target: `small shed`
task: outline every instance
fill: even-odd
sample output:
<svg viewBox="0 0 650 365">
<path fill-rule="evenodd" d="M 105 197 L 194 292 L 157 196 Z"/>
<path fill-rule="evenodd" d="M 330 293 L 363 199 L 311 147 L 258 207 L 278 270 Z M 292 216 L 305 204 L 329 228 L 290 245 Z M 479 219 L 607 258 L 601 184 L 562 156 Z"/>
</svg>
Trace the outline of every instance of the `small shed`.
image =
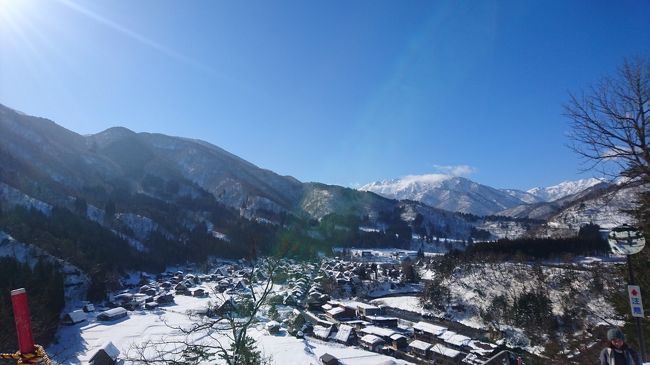
<svg viewBox="0 0 650 365">
<path fill-rule="evenodd" d="M 94 305 L 91 303 L 86 303 L 85 305 L 84 303 L 83 310 L 85 312 L 94 312 L 95 310 Z"/>
<path fill-rule="evenodd" d="M 154 299 L 157 303 L 162 304 L 173 303 L 174 301 L 174 296 L 170 293 L 164 293 L 154 298 Z"/>
<path fill-rule="evenodd" d="M 390 336 L 391 344 L 394 349 L 399 350 L 406 348 L 408 345 L 407 338 L 404 336 L 400 334 L 395 334 Z"/>
<path fill-rule="evenodd" d="M 114 365 L 116 362 L 120 352 L 115 346 L 112 342 L 108 342 L 101 347 L 92 357 L 89 362 L 92 365 Z"/>
<path fill-rule="evenodd" d="M 320 364 L 325 365 L 338 365 L 339 363 L 338 359 L 332 355 L 328 353 L 324 353 L 319 359 Z"/>
<path fill-rule="evenodd" d="M 269 334 L 276 334 L 279 332 L 280 328 L 280 323 L 276 321 L 273 320 L 266 323 L 265 327 Z"/>
<path fill-rule="evenodd" d="M 82 310 L 75 310 L 75 311 L 65 314 L 62 320 L 62 323 L 66 325 L 72 325 L 83 322 L 87 319 L 87 317 L 86 313 Z"/>
</svg>

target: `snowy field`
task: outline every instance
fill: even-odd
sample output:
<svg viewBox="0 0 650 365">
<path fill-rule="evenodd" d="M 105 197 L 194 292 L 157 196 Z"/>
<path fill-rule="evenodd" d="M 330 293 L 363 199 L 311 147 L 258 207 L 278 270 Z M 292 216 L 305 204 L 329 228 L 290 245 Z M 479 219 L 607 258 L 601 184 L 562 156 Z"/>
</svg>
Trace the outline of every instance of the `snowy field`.
<svg viewBox="0 0 650 365">
<path fill-rule="evenodd" d="M 133 363 L 127 359 L 136 356 L 135 347 L 149 341 L 171 340 L 185 338 L 174 327 L 189 327 L 194 321 L 185 312 L 207 307 L 210 298 L 197 298 L 186 296 L 175 296 L 176 304 L 152 311 L 137 310 L 129 313 L 129 317 L 110 322 L 97 321 L 93 316 L 87 321 L 76 325 L 63 327 L 57 335 L 58 342 L 48 348 L 47 352 L 53 359 L 61 364 L 86 364 L 99 348 L 110 340 L 120 351 L 120 363 L 124 365 Z M 272 364 L 318 364 L 318 358 L 327 352 L 338 358 L 341 364 L 353 365 L 395 364 L 406 365 L 411 363 L 359 349 L 309 338 L 299 339 L 289 335 L 283 330 L 277 335 L 270 335 L 261 323 L 250 330 L 250 335 L 257 340 L 258 348 L 264 356 L 270 359 Z M 202 340 L 195 337 L 196 342 Z"/>
<path fill-rule="evenodd" d="M 424 309 L 417 296 L 395 296 L 372 300 L 371 303 L 375 305 L 394 308 L 402 310 L 409 311 L 422 314 L 428 313 L 432 313 L 431 311 Z"/>
</svg>

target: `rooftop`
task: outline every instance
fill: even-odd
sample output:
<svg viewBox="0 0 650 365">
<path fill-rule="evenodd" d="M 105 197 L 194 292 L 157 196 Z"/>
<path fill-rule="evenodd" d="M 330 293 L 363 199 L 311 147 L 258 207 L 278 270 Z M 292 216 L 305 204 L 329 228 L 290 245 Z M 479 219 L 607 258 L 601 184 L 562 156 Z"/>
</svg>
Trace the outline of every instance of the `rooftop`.
<svg viewBox="0 0 650 365">
<path fill-rule="evenodd" d="M 421 321 L 413 325 L 413 329 L 432 334 L 438 336 L 444 333 L 447 329 L 446 327 L 438 326 L 427 322 L 423 322 Z"/>
<path fill-rule="evenodd" d="M 417 340 L 413 340 L 409 345 L 409 347 L 423 351 L 426 351 L 433 346 L 433 345 L 423 341 Z"/>
</svg>

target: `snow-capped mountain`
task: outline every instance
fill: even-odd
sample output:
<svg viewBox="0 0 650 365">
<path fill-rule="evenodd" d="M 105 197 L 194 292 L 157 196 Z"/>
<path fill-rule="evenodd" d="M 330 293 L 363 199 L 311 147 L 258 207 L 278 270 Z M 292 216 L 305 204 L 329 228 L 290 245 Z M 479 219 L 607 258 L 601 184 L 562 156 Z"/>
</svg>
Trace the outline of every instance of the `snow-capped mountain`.
<svg viewBox="0 0 650 365">
<path fill-rule="evenodd" d="M 525 203 L 530 204 L 538 203 L 543 201 L 541 198 L 535 195 L 525 191 L 523 191 L 516 189 L 499 189 L 502 191 L 520 200 Z"/>
<path fill-rule="evenodd" d="M 434 207 L 446 210 L 485 216 L 525 203 L 522 200 L 506 192 L 488 186 L 482 185 L 465 178 L 440 174 L 430 174 L 428 175 L 412 175 L 397 179 L 372 183 L 362 186 L 359 190 L 373 192 L 385 197 L 402 200 L 406 199 L 418 201 Z"/>
<path fill-rule="evenodd" d="M 528 190 L 527 193 L 536 197 L 543 202 L 551 202 L 583 191 L 596 185 L 606 182 L 606 180 L 602 178 L 590 178 L 588 179 L 583 179 L 572 181 L 565 181 L 553 186 L 547 187 L 536 187 Z"/>
</svg>

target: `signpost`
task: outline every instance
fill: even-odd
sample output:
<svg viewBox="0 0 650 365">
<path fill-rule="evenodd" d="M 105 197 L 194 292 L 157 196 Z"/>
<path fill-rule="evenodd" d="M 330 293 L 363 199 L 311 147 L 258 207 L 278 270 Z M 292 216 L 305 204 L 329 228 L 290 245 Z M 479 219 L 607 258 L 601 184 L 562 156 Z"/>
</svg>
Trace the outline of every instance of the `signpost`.
<svg viewBox="0 0 650 365">
<path fill-rule="evenodd" d="M 640 348 L 639 348 L 642 361 L 645 361 L 645 342 L 640 319 L 644 317 L 644 312 L 641 297 L 640 287 L 635 285 L 633 272 L 631 262 L 631 256 L 640 252 L 645 246 L 645 239 L 641 231 L 628 225 L 623 225 L 613 228 L 608 235 L 608 241 L 611 249 L 614 254 L 622 255 L 626 255 L 629 277 L 628 291 L 632 315 L 635 319 L 639 341 Z"/>
<path fill-rule="evenodd" d="M 644 313 L 642 301 L 641 296 L 640 287 L 635 285 L 628 285 L 628 292 L 629 296 L 632 315 L 635 317 L 644 318 Z"/>
</svg>

